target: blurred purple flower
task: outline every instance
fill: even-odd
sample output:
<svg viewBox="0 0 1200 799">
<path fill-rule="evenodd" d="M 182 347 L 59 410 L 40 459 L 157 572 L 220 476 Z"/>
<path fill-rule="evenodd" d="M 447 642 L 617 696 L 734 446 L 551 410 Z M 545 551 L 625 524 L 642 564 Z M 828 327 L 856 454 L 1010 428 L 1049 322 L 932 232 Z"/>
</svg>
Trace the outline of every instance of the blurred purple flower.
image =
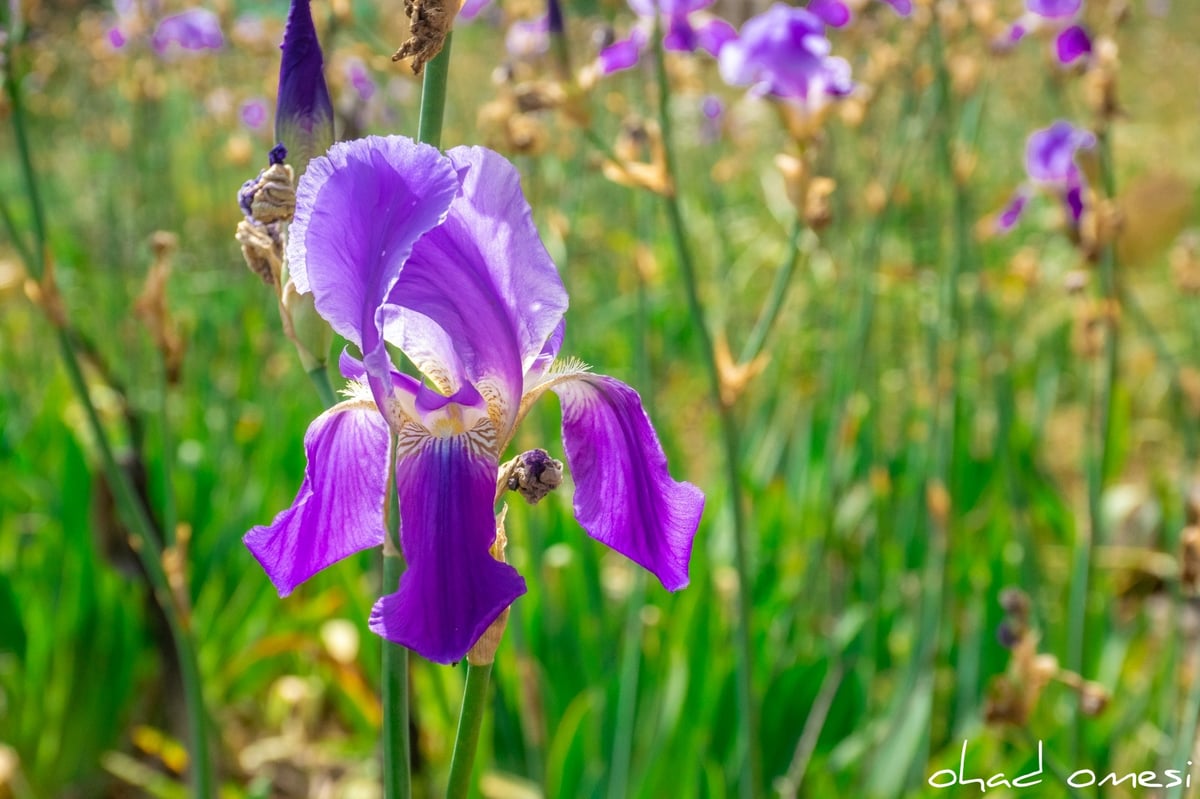
<svg viewBox="0 0 1200 799">
<path fill-rule="evenodd" d="M 1085 186 L 1085 179 L 1075 160 L 1078 150 L 1094 148 L 1096 141 L 1094 134 L 1089 131 L 1079 128 L 1064 120 L 1058 120 L 1048 127 L 1033 132 L 1026 141 L 1025 168 L 1029 179 L 1015 193 L 1013 197 L 997 217 L 996 228 L 998 232 L 1007 232 L 1015 226 L 1033 193 L 1041 189 L 1056 195 L 1063 204 L 1073 225 L 1078 224 L 1084 209 L 1083 194 Z"/>
<path fill-rule="evenodd" d="M 334 142 L 333 108 L 323 72 L 323 59 L 310 8 L 310 0 L 292 0 L 284 35 L 276 105 L 275 132 L 276 141 L 285 145 L 297 172 L 301 172 L 310 159 L 324 152 Z"/>
<path fill-rule="evenodd" d="M 850 22 L 852 15 L 849 6 L 842 0 L 811 0 L 807 4 L 806 9 L 818 17 L 827 25 L 831 27 L 842 27 Z M 912 14 L 912 0 L 883 0 L 898 14 L 906 17 Z"/>
<path fill-rule="evenodd" d="M 365 62 L 360 58 L 353 56 L 346 58 L 343 67 L 347 81 L 354 89 L 360 101 L 367 102 L 375 95 L 377 87 L 368 70 Z"/>
<path fill-rule="evenodd" d="M 242 103 L 239 110 L 239 115 L 242 122 L 247 128 L 257 131 L 263 128 L 267 121 L 269 114 L 267 100 L 260 98 L 251 98 Z"/>
<path fill-rule="evenodd" d="M 829 56 L 831 45 L 824 33 L 825 25 L 820 18 L 807 10 L 777 3 L 764 13 L 750 19 L 743 26 L 737 39 L 727 44 L 720 54 L 720 73 L 730 85 L 750 86 L 752 94 L 773 96 L 819 106 L 827 98 L 847 95 L 854 89 L 849 64 L 842 58 Z"/>
<path fill-rule="evenodd" d="M 298 186 L 296 211 L 289 236 L 288 259 L 297 290 L 312 293 L 317 311 L 364 354 L 361 362 L 343 355 L 342 372 L 356 382 L 347 399 L 315 419 L 304 438 L 309 463 L 296 501 L 268 526 L 254 527 L 244 539 L 282 596 L 334 561 L 384 542 L 383 510 L 388 490 L 398 491 L 402 551 L 407 565 L 396 592 L 379 599 L 371 614 L 370 629 L 439 663 L 459 661 L 499 614 L 526 589 L 517 570 L 488 553 L 496 535 L 494 512 L 500 458 L 529 407 L 548 390 L 561 398 L 563 445 L 575 479 L 574 514 L 589 534 L 648 569 L 671 591 L 686 587 L 692 542 L 705 502 L 699 488 L 670 478 L 665 456 L 636 391 L 615 379 L 593 374 L 575 361 L 554 365 L 563 336 L 567 294 L 533 224 L 516 169 L 492 150 L 459 147 L 446 152 L 394 135 L 344 142 L 312 161 Z M 401 349 L 425 376 L 423 382 L 395 371 L 384 341 Z M 389 434 L 397 435 L 394 485 L 387 484 Z"/>
<path fill-rule="evenodd" d="M 1025 0 L 1026 13 L 1010 26 L 1007 32 L 997 44 L 998 49 L 1004 50 L 1013 46 L 1028 34 L 1041 30 L 1047 30 L 1054 35 L 1054 54 L 1061 65 L 1068 65 L 1092 52 L 1091 38 L 1087 30 L 1076 21 L 1083 11 L 1083 0 Z"/>
<path fill-rule="evenodd" d="M 548 14 L 531 20 L 519 20 L 512 23 L 506 33 L 505 40 L 506 47 L 509 57 L 517 61 L 528 61 L 546 53 L 549 49 L 550 22 Z"/>
<path fill-rule="evenodd" d="M 722 126 L 725 114 L 725 105 L 717 96 L 710 94 L 704 96 L 701 102 L 701 111 L 704 117 L 701 127 L 701 140 L 705 143 L 710 144 L 717 141 L 721 137 Z"/>
<path fill-rule="evenodd" d="M 661 24 L 664 49 L 678 52 L 692 52 L 702 50 L 716 57 L 727 42 L 736 37 L 736 31 L 729 23 L 704 11 L 716 0 L 628 0 L 629 6 L 639 17 L 639 21 L 626 38 L 613 43 L 600 52 L 597 63 L 600 74 L 605 75 L 635 66 L 651 40 L 651 34 L 657 24 Z"/>
<path fill-rule="evenodd" d="M 161 19 L 156 27 L 151 39 L 152 47 L 159 56 L 165 56 L 177 49 L 188 51 L 217 50 L 223 48 L 224 38 L 217 15 L 210 10 L 203 8 L 193 8 L 189 10 Z"/>
</svg>

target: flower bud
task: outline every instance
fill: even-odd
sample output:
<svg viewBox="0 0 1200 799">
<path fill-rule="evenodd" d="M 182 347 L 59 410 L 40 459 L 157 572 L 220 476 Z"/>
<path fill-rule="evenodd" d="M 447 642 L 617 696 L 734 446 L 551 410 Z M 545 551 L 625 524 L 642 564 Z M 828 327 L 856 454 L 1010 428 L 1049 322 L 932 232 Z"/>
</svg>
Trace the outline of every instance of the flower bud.
<svg viewBox="0 0 1200 799">
<path fill-rule="evenodd" d="M 302 294 L 297 291 L 292 280 L 288 279 L 283 288 L 280 307 L 283 326 L 285 334 L 295 345 L 302 365 L 307 372 L 325 366 L 333 339 L 333 333 L 328 323 L 320 316 L 315 308 L 312 293 Z"/>
<path fill-rule="evenodd" d="M 292 0 L 284 36 L 278 88 L 275 127 L 276 140 L 286 146 L 297 174 L 302 173 L 310 159 L 325 152 L 334 142 L 333 107 L 323 73 L 323 59 L 310 8 L 310 0 Z"/>
</svg>

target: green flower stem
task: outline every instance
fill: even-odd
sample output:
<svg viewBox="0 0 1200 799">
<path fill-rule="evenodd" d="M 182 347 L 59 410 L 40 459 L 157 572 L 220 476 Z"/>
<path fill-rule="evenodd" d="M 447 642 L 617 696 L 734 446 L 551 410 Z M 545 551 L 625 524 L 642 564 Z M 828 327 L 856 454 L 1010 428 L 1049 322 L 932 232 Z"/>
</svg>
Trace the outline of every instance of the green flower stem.
<svg viewBox="0 0 1200 799">
<path fill-rule="evenodd" d="M 739 433 L 732 409 L 721 398 L 721 381 L 712 335 L 708 327 L 706 312 L 699 293 L 699 283 L 679 202 L 673 190 L 664 200 L 673 246 L 685 286 L 690 316 L 699 338 L 713 404 L 718 412 L 726 480 L 732 514 L 735 564 L 739 585 L 735 600 L 736 606 L 735 645 L 738 655 L 736 680 L 740 749 L 743 761 L 740 773 L 740 794 L 743 799 L 752 799 L 759 794 L 761 768 L 757 738 L 758 714 L 752 687 L 753 650 L 751 644 L 751 617 L 750 596 L 753 586 L 751 578 L 747 543 L 750 533 L 743 503 L 742 488 L 739 476 Z M 671 126 L 669 110 L 670 90 L 660 32 L 653 34 L 655 67 L 659 96 L 658 116 L 664 148 L 666 171 L 672 186 L 677 187 L 678 183 L 671 140 Z"/>
<path fill-rule="evenodd" d="M 440 148 L 448 80 L 452 38 L 452 31 L 446 37 L 441 51 L 425 65 L 419 114 L 417 140 Z"/>
<path fill-rule="evenodd" d="M 329 376 L 328 369 L 324 364 L 306 372 L 310 379 L 325 408 L 328 409 L 334 406 L 337 401 Z"/>
<path fill-rule="evenodd" d="M 207 735 L 207 718 L 204 707 L 197 655 L 186 610 L 182 603 L 187 600 L 174 594 L 164 565 L 162 549 L 152 519 L 126 474 L 119 466 L 85 380 L 71 331 L 56 325 L 55 334 L 72 389 L 84 409 L 89 430 L 100 453 L 101 467 L 114 494 L 120 513 L 134 536 L 134 549 L 142 563 L 153 592 L 167 619 L 180 668 L 190 742 L 189 761 L 193 796 L 208 799 L 216 795 Z M 5 71 L 4 88 L 10 102 L 10 115 L 17 144 L 22 175 L 33 218 L 35 253 L 23 248 L 28 275 L 39 281 L 44 275 L 43 259 L 50 258 L 44 209 L 29 147 L 22 96 L 14 74 L 14 45 L 18 37 L 14 35 L 6 51 L 8 67 Z"/>
<path fill-rule="evenodd" d="M 777 272 L 764 306 L 756 322 L 742 351 L 740 363 L 750 363 L 760 354 L 783 306 L 799 261 L 800 240 L 804 229 L 804 222 L 798 217 L 793 226 L 789 242 L 788 253 L 781 268 Z"/>
<path fill-rule="evenodd" d="M 468 795 L 481 726 L 485 710 L 490 676 L 494 664 L 489 663 L 482 665 L 468 664 L 464 694 L 452 758 L 446 799 L 462 799 Z"/>
</svg>

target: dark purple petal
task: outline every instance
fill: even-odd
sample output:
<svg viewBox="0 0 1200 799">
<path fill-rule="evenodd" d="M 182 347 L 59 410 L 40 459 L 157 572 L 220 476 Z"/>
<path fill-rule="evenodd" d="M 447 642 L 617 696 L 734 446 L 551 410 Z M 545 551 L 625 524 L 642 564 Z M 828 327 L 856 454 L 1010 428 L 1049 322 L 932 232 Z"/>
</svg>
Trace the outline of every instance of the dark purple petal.
<svg viewBox="0 0 1200 799">
<path fill-rule="evenodd" d="M 557 380 L 549 386 L 561 399 L 563 444 L 575 484 L 574 507 L 576 518 L 588 533 L 653 573 L 668 591 L 676 591 L 688 585 L 688 568 L 693 540 L 704 507 L 704 496 L 696 486 L 672 480 L 659 440 L 635 390 L 612 378 L 582 372 L 572 379 Z"/>
<path fill-rule="evenodd" d="M 547 0 L 547 12 L 548 32 L 552 35 L 558 35 L 564 33 L 565 26 L 561 6 L 561 0 Z"/>
<path fill-rule="evenodd" d="M 731 24 L 720 18 L 712 18 L 695 28 L 696 40 L 696 46 L 704 51 L 717 58 L 725 44 L 736 39 L 737 35 L 736 29 Z"/>
<path fill-rule="evenodd" d="M 851 16 L 850 9 L 840 0 L 812 0 L 807 4 L 807 9 L 822 20 L 825 24 L 834 27 L 844 27 L 850 20 Z"/>
<path fill-rule="evenodd" d="M 279 76 L 275 128 L 276 140 L 286 145 L 299 173 L 311 159 L 325 152 L 334 141 L 333 108 L 323 72 L 323 59 L 310 8 L 310 0 L 292 0 L 282 45 L 282 56 Z"/>
<path fill-rule="evenodd" d="M 352 399 L 331 408 L 312 422 L 304 438 L 308 461 L 302 485 L 292 506 L 276 516 L 271 525 L 255 527 L 243 537 L 246 545 L 261 564 L 282 597 L 317 572 L 354 552 L 383 544 L 383 510 L 387 478 L 388 427 L 376 407 L 370 402 Z"/>
<path fill-rule="evenodd" d="M 1057 57 L 1060 63 L 1065 65 L 1073 63 L 1077 59 L 1092 52 L 1092 45 L 1090 37 L 1084 28 L 1078 25 L 1073 25 L 1063 30 L 1057 37 L 1055 44 Z"/>
<path fill-rule="evenodd" d="M 663 40 L 663 45 L 666 50 L 678 52 L 691 52 L 697 49 L 697 33 L 688 20 L 687 14 L 679 14 L 669 18 Z"/>
<path fill-rule="evenodd" d="M 1080 182 L 1074 182 L 1068 186 L 1063 196 L 1064 204 L 1073 223 L 1078 224 L 1081 219 L 1084 210 L 1083 193 L 1083 184 Z"/>
<path fill-rule="evenodd" d="M 397 346 L 448 395 L 467 383 L 474 384 L 495 410 L 501 441 L 507 440 L 522 393 L 524 374 L 534 363 L 562 319 L 568 299 L 556 268 L 539 237 L 515 167 L 500 155 L 484 148 L 458 147 L 447 152 L 462 182 L 462 192 L 454 199 L 444 222 L 417 241 L 388 298 L 386 337 Z"/>
<path fill-rule="evenodd" d="M 617 41 L 602 50 L 598 56 L 598 64 L 601 75 L 607 75 L 619 71 L 631 68 L 637 64 L 646 42 L 645 35 L 636 28 L 627 39 Z"/>
<path fill-rule="evenodd" d="M 1095 135 L 1064 120 L 1058 120 L 1048 127 L 1034 132 L 1028 137 L 1026 149 L 1026 170 L 1032 179 L 1047 183 L 1063 183 L 1069 180 L 1077 170 L 1074 161 L 1076 152 L 1082 148 L 1091 148 L 1095 143 Z"/>
<path fill-rule="evenodd" d="M 495 520 L 492 511 L 498 465 L 493 458 L 473 452 L 467 436 L 407 438 L 401 433 L 402 448 L 395 465 L 400 504 L 402 548 L 407 565 L 396 592 L 379 599 L 371 613 L 370 628 L 384 638 L 412 649 L 429 660 L 446 664 L 462 659 L 495 618 L 525 591 L 525 581 L 511 566 L 495 560 L 488 551 L 495 539 Z"/>
<path fill-rule="evenodd" d="M 217 50 L 223 46 L 224 40 L 218 17 L 214 12 L 203 8 L 195 8 L 163 18 L 156 27 L 151 40 L 154 50 L 161 56 L 168 54 L 174 46 L 188 51 Z"/>
<path fill-rule="evenodd" d="M 1002 233 L 1010 231 L 1017 223 L 1029 199 L 1028 194 L 1024 191 L 1018 191 L 996 218 L 996 231 Z"/>
<path fill-rule="evenodd" d="M 1029 12 L 1045 18 L 1054 19 L 1060 19 L 1066 17 L 1071 17 L 1079 13 L 1082 7 L 1083 0 L 1026 0 L 1026 7 Z"/>
<path fill-rule="evenodd" d="M 451 162 L 435 148 L 399 136 L 367 138 L 334 145 L 325 156 L 313 159 L 298 184 L 296 210 L 289 237 L 288 256 L 292 279 L 299 293 L 313 292 L 316 309 L 338 333 L 361 349 L 368 372 L 384 380 L 392 368 L 382 339 L 383 303 L 417 240 L 442 221 L 460 185 Z"/>
</svg>

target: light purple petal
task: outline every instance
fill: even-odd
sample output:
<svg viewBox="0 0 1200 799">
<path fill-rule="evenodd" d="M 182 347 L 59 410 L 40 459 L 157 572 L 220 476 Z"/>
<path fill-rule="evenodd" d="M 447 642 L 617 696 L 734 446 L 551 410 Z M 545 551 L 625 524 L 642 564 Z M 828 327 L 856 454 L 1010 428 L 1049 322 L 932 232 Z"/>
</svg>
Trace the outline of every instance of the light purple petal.
<svg viewBox="0 0 1200 799">
<path fill-rule="evenodd" d="M 1026 8 L 1030 12 L 1049 19 L 1059 19 L 1076 15 L 1082 8 L 1083 0 L 1026 0 Z"/>
<path fill-rule="evenodd" d="M 458 18 L 465 21 L 473 20 L 482 10 L 490 4 L 491 0 L 465 0 L 458 14 Z"/>
<path fill-rule="evenodd" d="M 737 31 L 731 24 L 720 18 L 712 18 L 695 28 L 697 48 L 704 50 L 714 57 L 718 57 L 724 45 L 737 38 Z"/>
<path fill-rule="evenodd" d="M 1065 65 L 1072 64 L 1075 60 L 1092 52 L 1092 45 L 1090 37 L 1083 27 L 1077 25 L 1073 25 L 1063 30 L 1057 37 L 1055 44 L 1057 57 L 1060 63 Z"/>
<path fill-rule="evenodd" d="M 242 103 L 239 110 L 239 115 L 243 125 L 252 130 L 261 130 L 268 119 L 268 111 L 267 102 L 261 98 L 251 98 Z"/>
<path fill-rule="evenodd" d="M 462 193 L 454 199 L 445 221 L 418 241 L 388 298 L 386 335 L 448 394 L 457 391 L 465 381 L 474 384 L 499 411 L 498 426 L 501 440 L 506 441 L 522 394 L 523 378 L 559 324 L 567 307 L 567 296 L 552 259 L 545 250 L 520 187 L 520 177 L 513 165 L 495 152 L 481 148 L 456 147 L 447 153 L 462 181 Z"/>
<path fill-rule="evenodd" d="M 168 54 L 176 46 L 188 51 L 217 50 L 223 46 L 224 40 L 217 15 L 210 10 L 202 8 L 194 8 L 184 12 L 163 18 L 156 27 L 151 40 L 154 50 L 161 56 Z"/>
<path fill-rule="evenodd" d="M 308 460 L 302 485 L 292 506 L 276 516 L 270 526 L 256 526 L 243 537 L 246 545 L 261 564 L 282 597 L 318 571 L 355 552 L 383 543 L 383 508 L 386 488 L 389 433 L 386 422 L 372 403 L 361 401 L 346 401 L 321 414 L 309 427 L 304 440 Z"/>
<path fill-rule="evenodd" d="M 883 0 L 889 5 L 901 16 L 906 17 L 910 16 L 913 10 L 913 5 L 911 0 Z"/>
<path fill-rule="evenodd" d="M 1064 120 L 1058 120 L 1048 127 L 1034 132 L 1028 137 L 1025 160 L 1026 169 L 1030 177 L 1037 181 L 1060 184 L 1068 181 L 1077 170 L 1074 160 L 1077 151 L 1082 148 L 1091 148 L 1095 143 L 1095 136 L 1089 131 L 1079 128 Z"/>
<path fill-rule="evenodd" d="M 688 568 L 693 540 L 703 510 L 704 496 L 696 486 L 671 479 L 663 450 L 636 391 L 613 378 L 583 373 L 574 379 L 557 381 L 550 386 L 561 400 L 564 447 L 575 484 L 574 507 L 576 518 L 588 533 L 653 573 L 668 591 L 676 591 L 688 585 Z"/>
<path fill-rule="evenodd" d="M 834 27 L 843 27 L 848 23 L 851 17 L 850 9 L 840 0 L 811 0 L 807 6 L 807 10 L 817 16 L 827 25 Z"/>
<path fill-rule="evenodd" d="M 488 551 L 495 538 L 495 521 L 492 510 L 498 464 L 489 457 L 472 452 L 465 435 L 444 438 L 425 437 L 411 438 L 397 459 L 397 484 L 399 489 L 402 547 L 407 566 L 396 593 L 381 597 L 371 613 L 370 628 L 384 638 L 407 647 L 436 663 L 450 663 L 461 659 L 497 616 L 525 591 L 525 583 L 515 569 L 494 559 Z"/>
<path fill-rule="evenodd" d="M 801 102 L 820 102 L 830 95 L 837 96 L 848 94 L 853 88 L 848 61 L 828 56 L 832 45 L 824 35 L 825 25 L 822 20 L 808 10 L 776 3 L 765 12 L 748 20 L 742 27 L 739 38 L 726 44 L 720 52 L 720 73 L 727 82 L 736 85 L 750 85 L 752 93 L 762 95 L 768 94 Z"/>
<path fill-rule="evenodd" d="M 299 293 L 313 292 L 316 308 L 336 332 L 361 348 L 368 372 L 382 380 L 392 370 L 382 336 L 383 312 L 381 307 L 417 240 L 443 220 L 460 185 L 452 165 L 437 149 L 402 137 L 373 137 L 335 144 L 326 155 L 313 159 L 298 185 L 296 212 L 289 234 L 288 257 L 292 278 Z"/>
<path fill-rule="evenodd" d="M 549 19 L 547 15 L 535 19 L 515 21 L 509 28 L 505 37 L 505 45 L 509 56 L 514 59 L 521 60 L 530 60 L 549 51 Z"/>
<path fill-rule="evenodd" d="M 602 50 L 598 56 L 598 64 L 601 75 L 607 75 L 619 71 L 631 68 L 638 63 L 645 41 L 644 35 L 640 35 L 636 28 L 627 39 L 617 41 Z"/>
</svg>

